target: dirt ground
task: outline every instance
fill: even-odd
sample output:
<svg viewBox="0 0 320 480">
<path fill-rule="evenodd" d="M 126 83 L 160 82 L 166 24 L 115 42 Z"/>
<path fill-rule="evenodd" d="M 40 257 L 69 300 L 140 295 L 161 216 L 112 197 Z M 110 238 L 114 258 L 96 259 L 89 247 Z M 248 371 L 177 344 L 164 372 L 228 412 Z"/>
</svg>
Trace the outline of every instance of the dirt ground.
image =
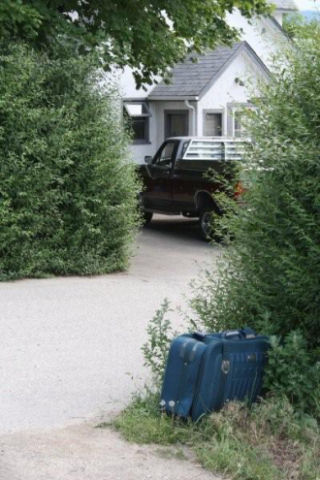
<svg viewBox="0 0 320 480">
<path fill-rule="evenodd" d="M 109 429 L 94 428 L 92 424 L 83 423 L 62 429 L 34 433 L 28 432 L 18 433 L 1 437 L 0 444 L 0 480 L 199 480 L 218 480 L 218 478 L 202 469 L 191 456 L 189 452 L 175 447 L 170 448 L 161 448 L 154 446 L 142 446 L 128 443 L 121 439 L 119 434 Z"/>
</svg>

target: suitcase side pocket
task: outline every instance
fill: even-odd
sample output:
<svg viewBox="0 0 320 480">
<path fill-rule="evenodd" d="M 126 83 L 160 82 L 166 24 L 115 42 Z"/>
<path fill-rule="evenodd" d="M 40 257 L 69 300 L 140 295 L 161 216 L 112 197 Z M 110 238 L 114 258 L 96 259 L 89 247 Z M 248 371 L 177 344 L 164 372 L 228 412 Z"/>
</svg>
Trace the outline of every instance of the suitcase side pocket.
<svg viewBox="0 0 320 480">
<path fill-rule="evenodd" d="M 178 344 L 173 343 L 170 350 L 164 381 L 161 398 L 160 407 L 169 414 L 185 418 L 189 415 L 194 395 L 195 387 L 198 375 L 201 358 L 206 347 L 203 343 L 197 341 L 191 337 L 185 336 L 181 336 L 178 340 Z"/>
</svg>

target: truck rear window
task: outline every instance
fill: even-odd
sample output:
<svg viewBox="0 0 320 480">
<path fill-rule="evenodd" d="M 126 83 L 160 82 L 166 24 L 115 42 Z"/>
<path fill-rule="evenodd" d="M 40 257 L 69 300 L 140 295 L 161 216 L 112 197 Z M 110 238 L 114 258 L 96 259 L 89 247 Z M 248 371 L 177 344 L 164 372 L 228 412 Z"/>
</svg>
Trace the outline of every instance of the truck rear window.
<svg viewBox="0 0 320 480">
<path fill-rule="evenodd" d="M 212 161 L 233 160 L 241 160 L 243 157 L 246 142 L 242 140 L 233 140 L 225 139 L 227 140 L 203 139 L 194 139 L 187 143 L 185 150 L 183 145 L 182 156 L 183 160 L 208 160 Z"/>
</svg>

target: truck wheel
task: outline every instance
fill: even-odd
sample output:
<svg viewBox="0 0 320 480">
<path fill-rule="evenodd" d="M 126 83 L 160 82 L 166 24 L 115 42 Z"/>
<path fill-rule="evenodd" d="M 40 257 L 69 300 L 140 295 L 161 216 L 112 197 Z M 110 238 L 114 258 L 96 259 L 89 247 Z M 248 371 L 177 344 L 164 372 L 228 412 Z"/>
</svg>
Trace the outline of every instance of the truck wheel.
<svg viewBox="0 0 320 480">
<path fill-rule="evenodd" d="M 153 212 L 149 212 L 145 211 L 142 213 L 143 223 L 144 226 L 151 222 L 153 216 Z"/>
<path fill-rule="evenodd" d="M 215 218 L 214 217 L 219 215 L 213 210 L 204 210 L 201 214 L 199 219 L 201 235 L 204 240 L 208 241 L 213 240 L 218 243 L 222 241 L 223 239 L 223 234 L 220 232 L 216 232 L 214 226 L 214 222 Z"/>
<path fill-rule="evenodd" d="M 139 208 L 143 226 L 147 225 L 151 221 L 153 214 L 153 212 L 146 211 L 144 208 L 143 199 L 143 197 L 141 193 L 140 192 L 138 199 L 138 206 Z"/>
<path fill-rule="evenodd" d="M 205 210 L 201 212 L 199 219 L 200 229 L 201 235 L 204 240 L 209 241 L 212 237 L 212 224 L 211 226 L 212 218 L 212 214 L 213 212 L 209 210 Z"/>
</svg>

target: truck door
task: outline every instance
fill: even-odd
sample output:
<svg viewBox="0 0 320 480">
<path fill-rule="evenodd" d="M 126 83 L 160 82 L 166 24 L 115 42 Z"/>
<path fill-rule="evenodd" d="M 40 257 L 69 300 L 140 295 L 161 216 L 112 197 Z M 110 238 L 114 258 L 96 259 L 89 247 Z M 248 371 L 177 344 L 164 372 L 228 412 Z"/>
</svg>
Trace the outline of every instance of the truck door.
<svg viewBox="0 0 320 480">
<path fill-rule="evenodd" d="M 164 142 L 153 159 L 151 164 L 147 166 L 149 176 L 147 188 L 143 195 L 144 199 L 144 204 L 146 208 L 151 208 L 166 211 L 171 209 L 172 205 L 172 173 L 177 149 L 179 144 L 179 140 L 169 140 Z"/>
<path fill-rule="evenodd" d="M 193 206 L 195 193 L 199 186 L 199 181 L 201 181 L 201 175 L 194 166 L 194 162 L 186 161 L 182 159 L 191 140 L 187 140 L 181 144 L 181 151 L 179 152 L 179 156 L 176 161 L 172 179 L 173 203 L 180 211 L 187 210 L 191 210 Z"/>
<path fill-rule="evenodd" d="M 182 153 L 176 161 L 173 179 L 173 203 L 182 211 L 194 213 L 196 207 L 195 198 L 198 192 L 206 192 L 210 195 L 218 187 L 214 183 L 208 176 L 209 168 L 218 175 L 222 175 L 221 167 L 221 163 L 224 157 L 224 147 L 223 142 L 206 139 L 193 139 L 186 146 L 182 145 Z"/>
</svg>

